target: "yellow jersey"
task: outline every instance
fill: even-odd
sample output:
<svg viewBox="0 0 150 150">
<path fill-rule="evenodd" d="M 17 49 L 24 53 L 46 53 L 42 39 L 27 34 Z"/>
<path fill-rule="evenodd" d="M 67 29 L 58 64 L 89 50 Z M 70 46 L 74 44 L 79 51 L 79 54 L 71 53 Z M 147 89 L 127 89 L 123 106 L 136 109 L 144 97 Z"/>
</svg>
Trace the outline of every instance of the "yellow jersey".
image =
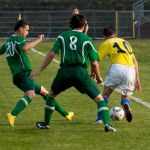
<svg viewBox="0 0 150 150">
<path fill-rule="evenodd" d="M 101 60 L 105 57 L 103 56 L 108 56 L 111 62 L 111 64 L 121 64 L 131 66 L 135 66 L 134 62 L 133 61 L 133 57 L 135 57 L 133 52 L 132 49 L 132 48 L 128 42 L 121 38 L 113 37 L 108 39 L 107 39 L 101 44 L 100 45 L 98 49 L 98 54 L 101 62 Z"/>
</svg>

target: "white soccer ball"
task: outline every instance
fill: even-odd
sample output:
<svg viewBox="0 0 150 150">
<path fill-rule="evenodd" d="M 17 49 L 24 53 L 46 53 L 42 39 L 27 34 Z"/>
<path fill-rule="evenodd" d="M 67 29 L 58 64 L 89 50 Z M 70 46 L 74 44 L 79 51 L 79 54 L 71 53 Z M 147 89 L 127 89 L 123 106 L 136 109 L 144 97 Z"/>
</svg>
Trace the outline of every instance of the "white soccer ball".
<svg viewBox="0 0 150 150">
<path fill-rule="evenodd" d="M 111 119 L 115 121 L 119 121 L 123 119 L 125 115 L 125 114 L 124 110 L 120 107 L 116 106 L 117 107 L 113 107 L 110 111 L 110 115 Z"/>
</svg>

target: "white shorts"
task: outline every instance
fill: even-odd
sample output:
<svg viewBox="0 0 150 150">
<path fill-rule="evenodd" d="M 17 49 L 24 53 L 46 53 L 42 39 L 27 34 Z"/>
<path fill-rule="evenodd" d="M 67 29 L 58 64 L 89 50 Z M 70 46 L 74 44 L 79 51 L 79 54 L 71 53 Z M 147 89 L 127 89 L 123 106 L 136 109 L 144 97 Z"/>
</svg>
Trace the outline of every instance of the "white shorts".
<svg viewBox="0 0 150 150">
<path fill-rule="evenodd" d="M 132 95 L 133 93 L 133 92 L 135 85 L 136 74 L 135 73 L 135 67 L 131 66 L 124 65 L 118 64 L 112 64 L 110 68 L 109 72 L 104 83 L 104 85 L 107 87 L 111 87 L 109 88 L 114 89 L 118 87 L 121 91 L 122 95 Z"/>
</svg>

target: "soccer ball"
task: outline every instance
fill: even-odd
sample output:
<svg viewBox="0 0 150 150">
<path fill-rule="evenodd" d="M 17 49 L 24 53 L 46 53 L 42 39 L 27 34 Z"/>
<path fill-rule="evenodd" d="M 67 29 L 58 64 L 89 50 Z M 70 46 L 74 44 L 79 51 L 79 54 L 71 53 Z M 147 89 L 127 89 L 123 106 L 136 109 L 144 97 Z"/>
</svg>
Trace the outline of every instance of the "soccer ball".
<svg viewBox="0 0 150 150">
<path fill-rule="evenodd" d="M 124 110 L 120 107 L 116 107 L 118 106 L 114 107 L 110 110 L 110 115 L 111 119 L 115 121 L 119 121 L 123 119 L 125 115 L 125 114 Z"/>
</svg>

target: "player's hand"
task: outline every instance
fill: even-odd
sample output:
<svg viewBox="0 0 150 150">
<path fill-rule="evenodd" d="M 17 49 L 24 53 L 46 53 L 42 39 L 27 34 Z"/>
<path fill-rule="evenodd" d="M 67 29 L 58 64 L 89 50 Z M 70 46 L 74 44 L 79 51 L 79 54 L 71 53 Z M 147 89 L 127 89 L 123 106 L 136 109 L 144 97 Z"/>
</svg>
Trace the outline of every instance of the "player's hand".
<svg viewBox="0 0 150 150">
<path fill-rule="evenodd" d="M 101 77 L 96 77 L 97 83 L 98 84 L 104 85 L 102 77 L 100 76 Z"/>
<path fill-rule="evenodd" d="M 104 85 L 103 80 L 101 76 L 99 77 L 97 77 L 95 73 L 91 73 L 91 78 L 98 84 Z"/>
<path fill-rule="evenodd" d="M 96 75 L 93 71 L 93 73 L 91 73 L 91 76 L 92 80 L 93 80 L 97 83 Z"/>
<path fill-rule="evenodd" d="M 135 90 L 134 88 L 135 92 L 140 92 L 142 88 L 141 89 L 141 84 L 139 79 L 137 79 L 135 83 Z"/>
<path fill-rule="evenodd" d="M 39 75 L 40 77 L 41 71 L 39 70 L 33 73 L 31 73 L 30 77 L 33 78 L 37 78 Z"/>
<path fill-rule="evenodd" d="M 39 38 L 42 42 L 45 38 L 44 34 L 40 34 L 42 35 L 39 35 Z"/>
<path fill-rule="evenodd" d="M 96 80 L 96 75 L 93 71 L 91 74 L 91 78 L 94 80 Z"/>
</svg>

